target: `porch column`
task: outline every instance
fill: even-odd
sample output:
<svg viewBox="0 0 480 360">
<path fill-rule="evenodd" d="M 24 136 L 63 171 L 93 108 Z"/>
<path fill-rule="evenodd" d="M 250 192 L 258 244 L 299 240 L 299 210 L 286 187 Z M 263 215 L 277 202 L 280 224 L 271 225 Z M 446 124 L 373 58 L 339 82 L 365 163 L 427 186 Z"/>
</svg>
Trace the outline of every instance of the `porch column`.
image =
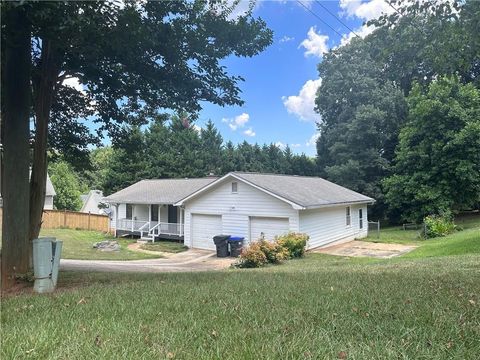
<svg viewBox="0 0 480 360">
<path fill-rule="evenodd" d="M 182 236 L 183 234 L 183 214 L 184 210 L 181 206 L 180 208 L 180 229 L 179 234 L 180 232 L 179 236 Z"/>
<path fill-rule="evenodd" d="M 118 212 L 119 204 L 114 204 L 115 210 L 115 221 L 114 236 L 116 239 L 117 235 L 118 221 Z"/>
<path fill-rule="evenodd" d="M 134 213 L 135 205 L 133 204 L 131 205 L 132 209 L 131 225 L 131 231 L 133 234 L 134 228 Z"/>
<path fill-rule="evenodd" d="M 148 210 L 149 208 L 148 213 L 149 215 L 148 216 L 149 230 L 151 227 L 151 209 L 152 205 L 150 204 L 148 204 Z"/>
</svg>

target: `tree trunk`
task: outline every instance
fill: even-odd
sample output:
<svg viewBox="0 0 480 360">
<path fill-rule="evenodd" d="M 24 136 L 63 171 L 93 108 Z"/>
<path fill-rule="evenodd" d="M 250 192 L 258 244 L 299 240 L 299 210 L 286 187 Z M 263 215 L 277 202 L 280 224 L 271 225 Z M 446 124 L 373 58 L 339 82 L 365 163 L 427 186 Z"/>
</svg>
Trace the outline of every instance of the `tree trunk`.
<svg viewBox="0 0 480 360">
<path fill-rule="evenodd" d="M 59 68 L 58 54 L 55 50 L 51 40 L 47 39 L 42 39 L 42 49 L 39 73 L 38 78 L 34 80 L 34 96 L 35 104 L 34 106 L 36 122 L 35 127 L 35 136 L 32 171 L 30 185 L 30 220 L 29 237 L 30 241 L 38 237 L 41 228 L 43 208 L 45 199 L 47 168 L 47 147 L 48 127 L 50 112 L 54 94 Z"/>
<path fill-rule="evenodd" d="M 2 83 L 3 97 L 4 101 L 2 115 L 3 126 L 2 141 L 4 148 L 2 168 L 3 225 L 2 232 L 1 273 L 2 291 L 9 288 L 15 284 L 16 276 L 27 272 L 29 265 L 29 244 L 28 237 L 29 215 L 29 123 L 30 101 L 30 68 L 31 62 L 30 27 L 23 6 L 13 5 L 6 10 L 5 27 L 5 59 Z"/>
</svg>

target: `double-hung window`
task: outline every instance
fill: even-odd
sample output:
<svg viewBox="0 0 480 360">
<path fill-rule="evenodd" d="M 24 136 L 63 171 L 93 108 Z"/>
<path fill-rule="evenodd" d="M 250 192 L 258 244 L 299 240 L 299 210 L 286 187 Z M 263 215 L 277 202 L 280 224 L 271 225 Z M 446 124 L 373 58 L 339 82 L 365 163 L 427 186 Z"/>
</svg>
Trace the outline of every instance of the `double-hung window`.
<svg viewBox="0 0 480 360">
<path fill-rule="evenodd" d="M 350 226 L 351 224 L 351 209 L 350 207 L 346 207 L 346 226 Z"/>
<path fill-rule="evenodd" d="M 363 209 L 359 209 L 359 228 L 362 229 L 363 229 Z"/>
</svg>

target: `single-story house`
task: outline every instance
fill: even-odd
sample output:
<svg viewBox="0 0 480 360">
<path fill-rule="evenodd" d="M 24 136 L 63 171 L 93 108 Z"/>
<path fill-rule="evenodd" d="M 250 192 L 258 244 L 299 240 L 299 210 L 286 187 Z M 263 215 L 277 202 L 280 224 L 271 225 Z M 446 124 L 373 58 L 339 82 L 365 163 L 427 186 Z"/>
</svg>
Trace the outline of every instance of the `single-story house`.
<svg viewBox="0 0 480 360">
<path fill-rule="evenodd" d="M 99 214 L 104 215 L 109 213 L 108 205 L 103 200 L 104 196 L 101 190 L 90 190 L 87 194 L 83 194 L 80 196 L 82 201 L 82 207 L 80 211 L 84 213 Z"/>
<path fill-rule="evenodd" d="M 54 196 L 56 196 L 56 193 L 48 173 L 47 172 L 46 187 L 46 191 L 44 205 L 44 210 L 51 210 L 54 208 L 53 201 Z M 3 207 L 3 200 L 0 192 L 0 207 Z M 30 174 L 31 176 L 31 172 L 30 170 Z"/>
<path fill-rule="evenodd" d="M 258 239 L 262 236 L 269 239 L 290 231 L 307 233 L 310 237 L 308 248 L 314 248 L 338 241 L 346 241 L 366 237 L 368 233 L 367 204 L 372 204 L 375 200 L 318 177 L 310 177 L 238 172 L 232 172 L 220 178 L 143 180 L 104 199 L 116 209 L 112 226 L 118 234 L 134 234 L 150 240 L 166 237 L 182 239 L 187 247 L 205 249 L 215 249 L 212 238 L 216 234 L 228 234 L 244 237 L 247 243 Z"/>
</svg>

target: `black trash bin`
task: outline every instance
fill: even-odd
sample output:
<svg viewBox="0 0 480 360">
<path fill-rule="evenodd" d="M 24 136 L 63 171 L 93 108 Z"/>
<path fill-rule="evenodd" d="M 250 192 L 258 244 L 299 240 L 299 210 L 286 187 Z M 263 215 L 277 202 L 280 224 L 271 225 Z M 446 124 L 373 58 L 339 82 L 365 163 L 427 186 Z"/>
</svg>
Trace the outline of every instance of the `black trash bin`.
<svg viewBox="0 0 480 360">
<path fill-rule="evenodd" d="M 228 242 L 227 242 L 230 237 L 230 235 L 217 235 L 213 237 L 213 240 L 216 246 L 217 256 L 218 257 L 228 257 L 229 255 L 228 246 Z"/>
<path fill-rule="evenodd" d="M 240 256 L 241 251 L 243 247 L 243 245 L 244 237 L 232 236 L 228 239 L 228 243 L 230 246 L 230 256 L 232 257 L 236 257 Z"/>
</svg>

